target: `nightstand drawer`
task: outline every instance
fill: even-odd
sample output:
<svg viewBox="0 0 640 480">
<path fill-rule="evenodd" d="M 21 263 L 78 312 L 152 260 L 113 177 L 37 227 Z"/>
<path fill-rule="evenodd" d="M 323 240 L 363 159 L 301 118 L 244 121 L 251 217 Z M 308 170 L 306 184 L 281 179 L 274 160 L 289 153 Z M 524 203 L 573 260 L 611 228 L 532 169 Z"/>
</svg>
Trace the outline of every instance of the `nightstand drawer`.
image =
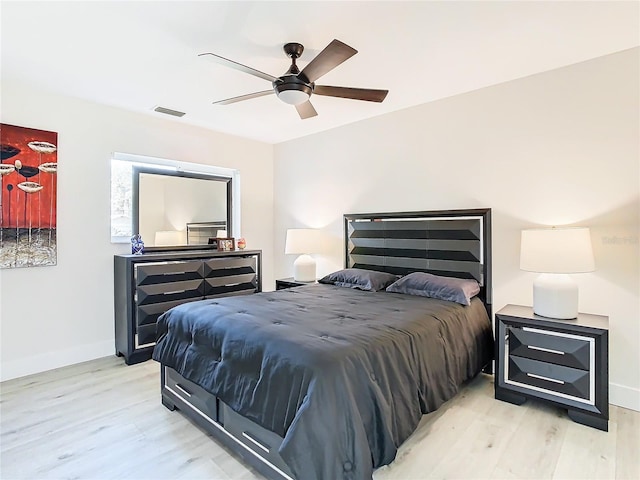
<svg viewBox="0 0 640 480">
<path fill-rule="evenodd" d="M 594 383 L 593 372 L 541 361 L 510 355 L 505 370 L 505 383 L 519 386 L 549 393 L 592 405 L 595 403 L 594 394 Z"/>
<path fill-rule="evenodd" d="M 532 327 L 517 327 L 509 326 L 507 329 L 509 354 L 522 357 L 584 370 L 589 370 L 592 366 L 595 342 L 593 338 L 546 330 L 542 330 Z"/>
</svg>

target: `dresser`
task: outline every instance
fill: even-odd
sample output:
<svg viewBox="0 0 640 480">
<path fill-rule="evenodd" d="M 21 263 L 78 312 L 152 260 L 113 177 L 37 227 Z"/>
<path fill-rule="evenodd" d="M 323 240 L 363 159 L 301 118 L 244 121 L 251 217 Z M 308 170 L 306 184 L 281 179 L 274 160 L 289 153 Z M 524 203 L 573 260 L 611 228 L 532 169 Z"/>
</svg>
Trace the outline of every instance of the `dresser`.
<svg viewBox="0 0 640 480">
<path fill-rule="evenodd" d="M 139 255 L 114 255 L 115 348 L 117 356 L 123 356 L 128 365 L 150 359 L 156 340 L 156 320 L 166 311 L 182 303 L 225 296 L 253 294 L 261 291 L 261 251 L 255 250 L 224 252 L 213 250 L 197 250 L 181 251 L 177 250 Z"/>
<path fill-rule="evenodd" d="M 522 404 L 529 398 L 537 398 L 567 409 L 569 417 L 575 421 L 602 430 L 608 431 L 608 318 L 604 316 L 579 313 L 576 319 L 558 320 L 535 315 L 531 307 L 508 305 L 496 313 L 496 365 L 495 398 L 515 404 Z"/>
</svg>

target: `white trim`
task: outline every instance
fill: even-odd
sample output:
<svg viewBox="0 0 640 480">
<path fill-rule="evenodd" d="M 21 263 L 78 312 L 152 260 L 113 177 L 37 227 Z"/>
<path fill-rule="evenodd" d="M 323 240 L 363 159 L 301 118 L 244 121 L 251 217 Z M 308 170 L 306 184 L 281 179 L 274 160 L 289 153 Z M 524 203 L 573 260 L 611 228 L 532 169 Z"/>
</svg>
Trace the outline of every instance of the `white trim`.
<svg viewBox="0 0 640 480">
<path fill-rule="evenodd" d="M 640 412 L 640 389 L 626 386 L 614 383 L 609 383 L 609 393 L 610 403 L 617 406 L 633 410 Z"/>
<path fill-rule="evenodd" d="M 0 366 L 0 381 L 4 381 L 29 375 L 43 372 L 96 359 L 114 355 L 114 342 L 111 338 L 110 340 L 78 346 L 67 350 L 57 351 L 32 356 L 8 362 L 3 362 Z"/>
</svg>

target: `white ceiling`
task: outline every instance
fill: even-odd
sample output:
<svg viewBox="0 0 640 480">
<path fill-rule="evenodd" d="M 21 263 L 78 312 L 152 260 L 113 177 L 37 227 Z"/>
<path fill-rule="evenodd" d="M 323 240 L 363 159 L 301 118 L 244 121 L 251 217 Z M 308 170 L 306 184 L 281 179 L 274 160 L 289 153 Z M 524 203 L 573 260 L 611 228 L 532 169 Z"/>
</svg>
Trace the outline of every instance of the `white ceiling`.
<svg viewBox="0 0 640 480">
<path fill-rule="evenodd" d="M 639 1 L 565 2 L 400 2 L 265 2 L 153 1 L 11 2 L 1 1 L 2 81 L 22 82 L 62 94 L 171 119 L 151 110 L 158 105 L 188 113 L 176 120 L 273 144 L 393 111 L 627 49 L 639 45 Z M 272 95 L 225 106 L 211 105 L 212 101 L 268 89 L 270 82 L 220 65 L 198 53 L 213 52 L 275 76 L 285 73 L 290 62 L 281 49 L 284 42 L 304 43 L 305 51 L 298 63 L 301 69 L 335 37 L 360 52 L 318 80 L 316 84 L 388 89 L 390 93 L 382 104 L 318 96 L 311 97 L 319 116 L 301 121 L 295 110 Z"/>
</svg>

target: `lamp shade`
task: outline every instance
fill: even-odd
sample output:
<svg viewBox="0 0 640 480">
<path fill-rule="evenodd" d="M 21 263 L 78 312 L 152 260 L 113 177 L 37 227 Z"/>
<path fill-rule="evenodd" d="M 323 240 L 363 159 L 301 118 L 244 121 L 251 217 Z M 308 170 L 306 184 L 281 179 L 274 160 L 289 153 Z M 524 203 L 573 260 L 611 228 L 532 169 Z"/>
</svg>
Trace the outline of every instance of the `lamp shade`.
<svg viewBox="0 0 640 480">
<path fill-rule="evenodd" d="M 521 231 L 521 245 L 520 268 L 526 271 L 545 273 L 558 273 L 562 274 L 592 272 L 595 268 L 589 228 L 552 228 L 550 229 L 530 229 Z"/>
<path fill-rule="evenodd" d="M 324 243 L 321 231 L 313 229 L 288 229 L 286 235 L 285 254 L 306 254 L 322 252 Z"/>
<path fill-rule="evenodd" d="M 184 234 L 182 231 L 157 231 L 155 234 L 155 246 L 174 246 L 181 245 L 185 243 Z"/>
</svg>

